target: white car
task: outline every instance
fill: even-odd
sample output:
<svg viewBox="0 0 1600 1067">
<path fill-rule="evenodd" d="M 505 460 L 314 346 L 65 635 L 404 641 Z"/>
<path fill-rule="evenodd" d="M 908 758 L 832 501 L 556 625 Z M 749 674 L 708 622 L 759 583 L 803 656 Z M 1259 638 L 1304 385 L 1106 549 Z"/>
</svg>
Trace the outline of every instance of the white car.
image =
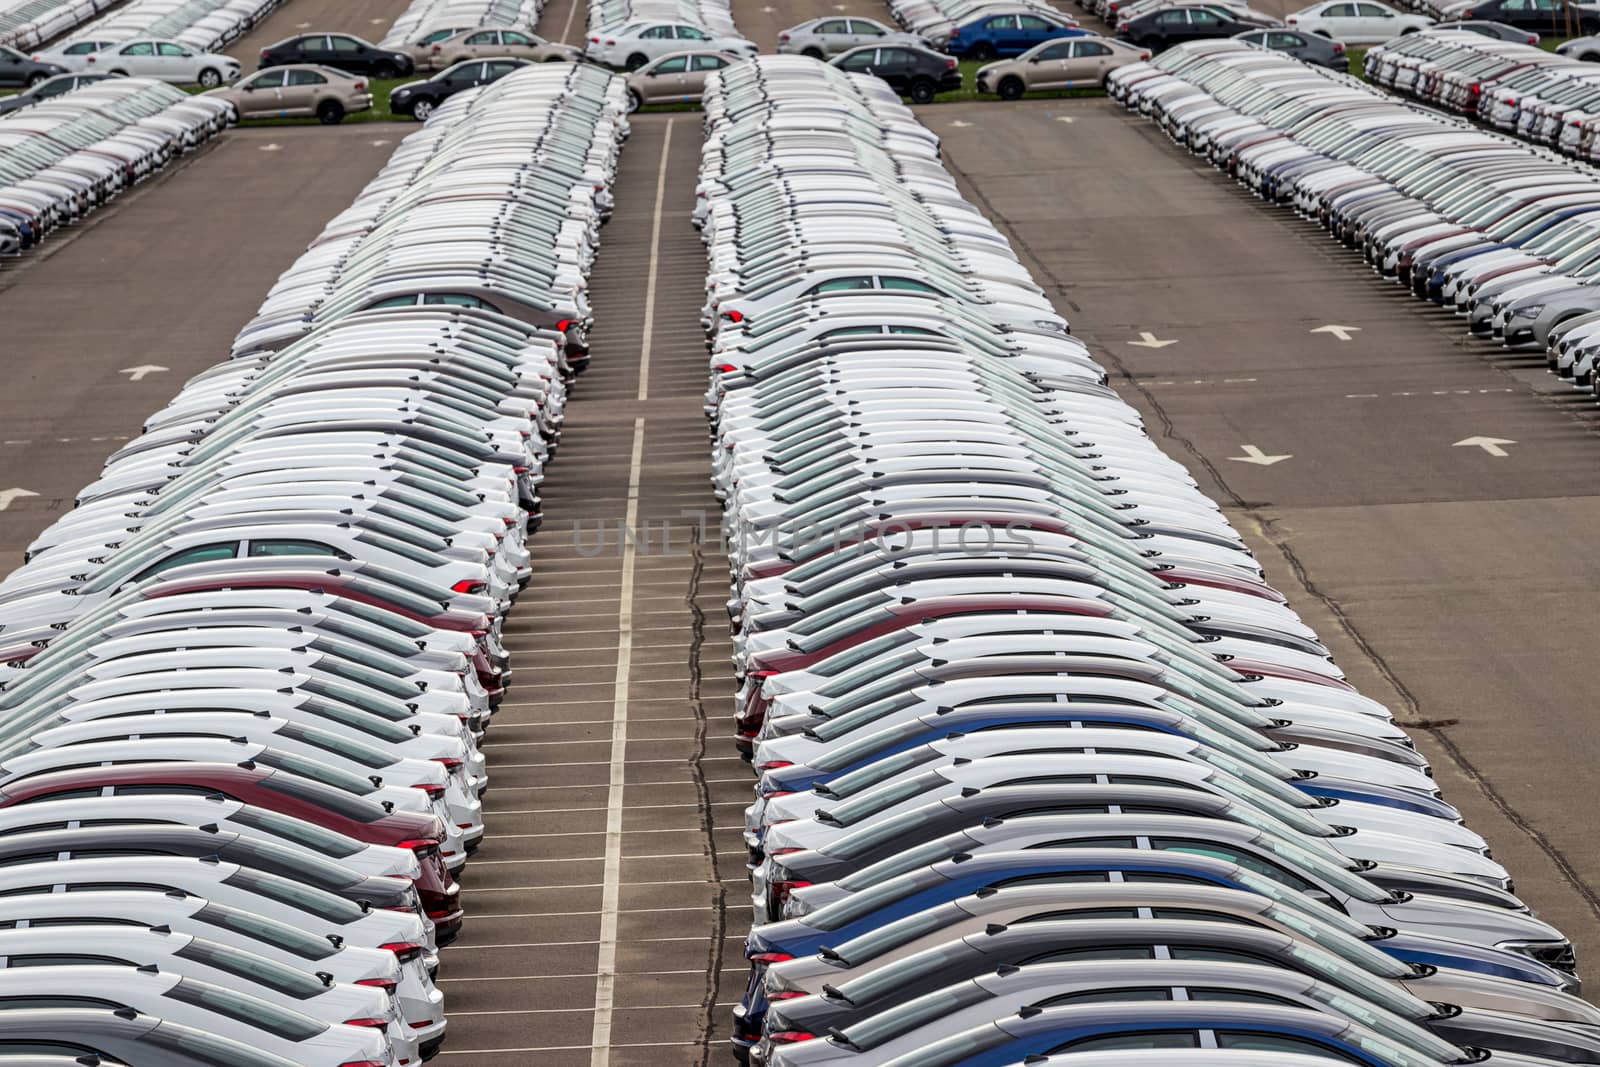
<svg viewBox="0 0 1600 1067">
<path fill-rule="evenodd" d="M 609 30 L 593 30 L 585 47 L 585 56 L 592 61 L 611 67 L 634 71 L 653 60 L 672 53 L 688 50 L 702 50 L 728 52 L 744 57 L 753 57 L 757 52 L 756 44 L 738 36 L 718 36 L 698 27 L 683 23 L 661 22 L 636 22 Z"/>
<path fill-rule="evenodd" d="M 93 57 L 105 50 L 116 47 L 119 42 L 105 37 L 96 37 L 76 40 L 60 46 L 35 53 L 34 58 L 42 62 L 52 63 L 63 67 L 72 72 L 82 73 L 102 70 L 102 65 L 92 61 Z"/>
<path fill-rule="evenodd" d="M 1420 15 L 1405 14 L 1373 0 L 1337 0 L 1337 2 L 1315 4 L 1285 17 L 1286 24 L 1349 44 L 1378 44 L 1402 35 L 1421 31 L 1432 25 L 1432 20 Z"/>
<path fill-rule="evenodd" d="M 207 90 L 238 79 L 241 72 L 240 62 L 222 54 L 199 51 L 175 41 L 153 38 L 141 38 L 117 44 L 83 56 L 84 70 L 151 78 L 175 84 L 198 84 Z"/>
</svg>

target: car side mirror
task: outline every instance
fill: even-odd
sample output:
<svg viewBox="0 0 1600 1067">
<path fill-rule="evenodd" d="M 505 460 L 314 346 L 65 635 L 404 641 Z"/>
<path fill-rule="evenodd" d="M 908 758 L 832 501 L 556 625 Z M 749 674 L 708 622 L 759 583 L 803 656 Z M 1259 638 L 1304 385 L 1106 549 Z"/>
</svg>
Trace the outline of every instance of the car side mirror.
<svg viewBox="0 0 1600 1067">
<path fill-rule="evenodd" d="M 239 87 L 241 91 L 248 93 L 254 92 L 256 88 L 252 83 Z"/>
</svg>

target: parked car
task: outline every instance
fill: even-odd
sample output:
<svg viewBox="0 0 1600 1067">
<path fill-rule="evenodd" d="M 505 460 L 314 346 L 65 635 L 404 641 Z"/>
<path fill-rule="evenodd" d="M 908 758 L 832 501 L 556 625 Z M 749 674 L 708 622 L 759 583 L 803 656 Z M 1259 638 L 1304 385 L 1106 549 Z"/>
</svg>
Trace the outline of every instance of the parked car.
<svg viewBox="0 0 1600 1067">
<path fill-rule="evenodd" d="M 866 45 L 906 45 L 926 47 L 927 42 L 919 35 L 894 30 L 873 19 L 856 16 L 851 18 L 829 17 L 810 20 L 779 33 L 776 51 L 780 54 L 799 54 L 818 59 L 826 59 L 848 50 Z"/>
<path fill-rule="evenodd" d="M 1600 37 L 1589 31 L 1582 36 L 1575 37 L 1558 45 L 1555 50 L 1557 54 L 1584 62 L 1600 63 Z"/>
<path fill-rule="evenodd" d="M 198 51 L 178 42 L 159 39 L 137 39 L 88 54 L 85 58 L 87 69 L 117 75 L 151 78 L 175 84 L 197 84 L 208 90 L 238 79 L 241 69 L 239 61 L 225 55 Z"/>
<path fill-rule="evenodd" d="M 576 62 L 583 58 L 582 49 L 549 41 L 530 32 L 506 28 L 477 27 L 437 40 L 429 44 L 422 69 L 443 69 L 467 60 L 508 57 L 524 59 L 535 62 Z"/>
<path fill-rule="evenodd" d="M 1117 36 L 1146 50 L 1158 52 L 1184 42 L 1233 36 L 1260 27 L 1225 9 L 1207 6 L 1193 5 L 1167 8 L 1143 15 L 1118 25 Z"/>
<path fill-rule="evenodd" d="M 1287 25 L 1349 44 L 1377 44 L 1399 36 L 1415 33 L 1430 27 L 1433 21 L 1423 16 L 1405 14 L 1375 0 L 1335 0 L 1335 2 L 1316 4 L 1285 16 L 1284 21 Z"/>
<path fill-rule="evenodd" d="M 630 23 L 619 27 L 597 29 L 591 32 L 584 53 L 594 63 L 631 72 L 637 70 L 653 59 L 688 49 L 696 49 L 747 56 L 755 56 L 758 46 L 740 36 L 713 33 L 706 29 L 685 23 L 647 21 Z"/>
<path fill-rule="evenodd" d="M 97 69 L 97 64 L 90 59 L 97 54 L 121 42 L 105 37 L 93 36 L 72 39 L 53 48 L 43 49 L 35 53 L 32 58 L 36 61 L 51 63 L 71 72 L 85 72 Z"/>
<path fill-rule="evenodd" d="M 627 76 L 628 104 L 630 112 L 648 104 L 671 103 L 700 103 L 707 76 L 742 58 L 730 53 L 694 51 L 668 55 L 647 64 Z"/>
<path fill-rule="evenodd" d="M 1442 21 L 1435 24 L 1433 31 L 1462 31 L 1475 33 L 1492 39 L 1524 43 L 1535 46 L 1540 45 L 1541 37 L 1537 32 L 1504 23 L 1479 19 L 1464 19 L 1453 21 Z M 1559 54 L 1565 43 L 1556 49 Z"/>
<path fill-rule="evenodd" d="M 407 115 L 424 122 L 445 101 L 458 92 L 490 84 L 520 68 L 528 65 L 529 61 L 514 59 L 471 60 L 446 69 L 428 79 L 399 86 L 390 92 L 390 112 L 399 115 Z"/>
<path fill-rule="evenodd" d="M 38 81 L 25 91 L 0 99 L 0 115 L 10 113 L 56 97 L 81 87 L 105 80 L 115 76 L 108 74 L 83 74 L 67 73 L 53 76 L 42 81 Z"/>
<path fill-rule="evenodd" d="M 1016 100 L 1028 92 L 1103 86 L 1106 73 L 1118 67 L 1152 58 L 1149 51 L 1118 40 L 1092 37 L 1046 42 L 1011 60 L 1002 60 L 982 67 L 976 73 L 975 87 L 980 94 L 994 94 L 1005 100 Z"/>
<path fill-rule="evenodd" d="M 57 63 L 30 58 L 8 46 L 0 45 L 0 87 L 34 87 L 48 79 L 67 72 L 67 68 Z"/>
<path fill-rule="evenodd" d="M 411 55 L 406 52 L 381 48 L 359 38 L 346 34 L 313 34 L 300 35 L 277 42 L 262 49 L 259 55 L 258 69 L 294 64 L 309 64 L 328 67 L 354 74 L 383 79 L 408 76 L 416 69 Z"/>
<path fill-rule="evenodd" d="M 959 90 L 963 84 L 958 64 L 954 59 L 923 48 L 908 46 L 866 46 L 839 54 L 831 61 L 832 65 L 846 71 L 871 74 L 885 81 L 897 94 L 908 97 L 916 104 L 930 104 L 938 93 Z"/>
<path fill-rule="evenodd" d="M 1523 31 L 1523 36 L 1500 39 L 1516 40 L 1537 45 L 1537 40 L 1527 41 L 1527 33 L 1547 33 L 1555 37 L 1584 35 L 1600 31 L 1600 6 L 1570 2 L 1566 0 L 1472 0 L 1469 4 L 1454 13 L 1459 20 L 1486 21 Z"/>
<path fill-rule="evenodd" d="M 333 69 L 306 65 L 292 65 L 262 70 L 227 88 L 212 90 L 213 95 L 232 104 L 239 119 L 283 117 L 316 117 L 323 125 L 338 124 L 348 115 L 371 110 L 372 97 L 365 80 Z"/>
<path fill-rule="evenodd" d="M 1349 61 L 1344 44 L 1319 34 L 1285 29 L 1255 29 L 1236 35 L 1236 39 L 1274 51 L 1283 52 L 1305 62 L 1344 73 L 1348 73 Z"/>
<path fill-rule="evenodd" d="M 1018 56 L 1041 43 L 1060 38 L 1087 35 L 1087 31 L 1070 22 L 1033 12 L 1009 12 L 989 15 L 960 24 L 950 31 L 944 46 L 949 53 L 960 58 L 989 61 L 1002 57 Z"/>
</svg>

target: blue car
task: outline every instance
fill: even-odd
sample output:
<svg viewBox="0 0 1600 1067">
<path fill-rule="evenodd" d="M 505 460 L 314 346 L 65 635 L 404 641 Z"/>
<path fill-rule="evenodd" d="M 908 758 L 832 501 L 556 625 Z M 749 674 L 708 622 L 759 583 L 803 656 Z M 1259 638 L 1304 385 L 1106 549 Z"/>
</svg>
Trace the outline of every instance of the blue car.
<svg viewBox="0 0 1600 1067">
<path fill-rule="evenodd" d="M 1044 1066 L 1051 1061 L 1037 1057 L 1102 1050 L 1147 1050 L 1159 1057 L 1160 1050 L 1213 1048 L 1267 1051 L 1289 1056 L 1306 1055 L 1366 1067 L 1412 1067 L 1417 1064 L 1472 1063 L 1471 1054 L 1441 1041 L 1425 1053 L 1342 1018 L 1298 1007 L 1223 1001 L 1162 1001 L 1025 1006 L 1016 1013 L 955 1035 L 885 1063 L 882 1067 L 1003 1067 L 1024 1062 Z M 1063 1067 L 1071 1062 L 1071 1056 L 1062 1056 Z"/>
<path fill-rule="evenodd" d="M 1010 13 L 982 17 L 952 29 L 945 49 L 952 55 L 982 61 L 1019 55 L 1041 43 L 1055 39 L 1093 35 L 1088 31 L 1063 23 L 1039 14 L 1025 13 Z"/>
</svg>

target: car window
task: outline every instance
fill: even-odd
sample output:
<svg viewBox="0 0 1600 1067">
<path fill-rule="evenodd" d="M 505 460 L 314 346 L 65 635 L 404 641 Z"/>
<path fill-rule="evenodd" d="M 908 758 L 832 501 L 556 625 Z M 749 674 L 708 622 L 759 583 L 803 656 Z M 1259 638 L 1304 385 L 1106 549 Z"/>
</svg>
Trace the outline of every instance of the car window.
<svg viewBox="0 0 1600 1067">
<path fill-rule="evenodd" d="M 657 26 L 646 29 L 640 34 L 640 38 L 648 40 L 669 39 L 673 36 L 671 27 L 661 26 Z"/>
<path fill-rule="evenodd" d="M 875 64 L 876 49 L 867 49 L 846 56 L 838 64 L 841 68 L 849 70 L 867 70 Z M 844 288 L 870 288 L 870 284 L 865 286 L 847 286 Z M 818 289 L 817 291 L 838 291 L 835 289 Z"/>
<path fill-rule="evenodd" d="M 900 48 L 881 48 L 879 52 L 879 65 L 911 64 L 914 60 L 914 55 L 906 49 Z"/>
<path fill-rule="evenodd" d="M 685 72 L 687 66 L 687 57 L 681 56 L 676 56 L 662 60 L 654 69 L 654 74 L 673 74 Z"/>
<path fill-rule="evenodd" d="M 480 77 L 482 69 L 482 63 L 468 63 L 447 73 L 442 80 L 446 84 L 454 86 L 469 85 Z"/>
<path fill-rule="evenodd" d="M 885 31 L 873 23 L 858 19 L 849 20 L 850 32 L 858 35 L 871 36 L 882 36 Z"/>
<path fill-rule="evenodd" d="M 903 291 L 942 295 L 941 290 L 933 286 L 918 280 L 904 277 L 885 276 L 880 279 L 880 287 L 886 290 Z"/>
<path fill-rule="evenodd" d="M 1373 4 L 1367 3 L 1357 4 L 1358 12 L 1361 17 L 1389 17 L 1391 13 L 1383 7 Z"/>
<path fill-rule="evenodd" d="M 464 45 L 492 45 L 497 44 L 496 35 L 492 30 L 471 35 L 464 40 Z"/>
<path fill-rule="evenodd" d="M 1339 18 L 1350 17 L 1355 17 L 1356 12 L 1354 4 L 1342 3 L 1331 5 L 1324 9 L 1322 13 L 1323 17 Z"/>
<path fill-rule="evenodd" d="M 181 47 L 175 44 L 167 43 L 162 43 L 158 45 L 159 54 L 163 56 L 176 57 L 180 57 L 186 54 L 185 50 Z"/>
<path fill-rule="evenodd" d="M 1150 945 L 1112 945 L 1070 949 L 1053 950 L 1032 958 L 1028 962 L 1032 963 L 1098 960 L 1144 960 L 1156 958 L 1154 950 Z"/>
<path fill-rule="evenodd" d="M 187 564 L 205 562 L 232 558 L 236 555 L 237 545 L 236 541 L 195 547 L 181 551 L 155 563 L 139 574 L 135 580 L 141 580 L 169 569 Z"/>
<path fill-rule="evenodd" d="M 1190 1031 L 1135 1031 L 1137 1032 L 1092 1037 L 1070 1042 L 1050 1050 L 1051 1054 L 1068 1051 L 1077 1052 L 1122 1050 L 1193 1049 L 1201 1047 L 1198 1033 Z"/>
<path fill-rule="evenodd" d="M 329 37 L 331 50 L 337 53 L 354 53 L 361 50 L 361 45 L 353 38 L 335 35 Z"/>
<path fill-rule="evenodd" d="M 315 35 L 306 37 L 297 42 L 296 47 L 303 52 L 316 52 L 328 50 L 326 35 Z"/>
<path fill-rule="evenodd" d="M 994 31 L 1001 31 L 1014 29 L 1018 26 L 1016 16 L 1009 16 L 999 16 L 992 18 L 985 24 L 987 29 Z"/>
<path fill-rule="evenodd" d="M 501 42 L 508 45 L 528 46 L 532 46 L 537 43 L 531 38 L 524 34 L 512 31 L 501 31 Z"/>
<path fill-rule="evenodd" d="M 288 71 L 288 84 L 297 86 L 310 85 L 323 85 L 328 84 L 328 79 L 317 71 L 301 70 Z"/>
<path fill-rule="evenodd" d="M 1158 17 L 1157 22 L 1163 25 L 1183 25 L 1187 23 L 1187 12 L 1180 10 L 1162 12 Z"/>
<path fill-rule="evenodd" d="M 849 32 L 846 20 L 840 19 L 830 19 L 819 23 L 813 32 L 820 34 L 843 34 Z"/>
<path fill-rule="evenodd" d="M 873 288 L 871 276 L 851 276 L 853 277 L 838 278 L 818 283 L 809 289 L 806 295 L 810 295 L 844 291 L 865 290 Z"/>
<path fill-rule="evenodd" d="M 427 35 L 418 42 L 419 45 L 430 45 L 447 39 L 456 35 L 461 31 L 452 29 L 439 29 Z"/>
<path fill-rule="evenodd" d="M 717 70 L 726 66 L 727 62 L 723 57 L 711 55 L 701 55 L 693 57 L 692 69 L 699 71 Z"/>
<path fill-rule="evenodd" d="M 285 82 L 287 72 L 280 68 L 268 70 L 248 79 L 239 88 L 266 89 L 281 87 Z"/>
<path fill-rule="evenodd" d="M 1219 1031 L 1215 1035 L 1217 1046 L 1224 1049 L 1242 1049 L 1303 1054 L 1325 1059 L 1334 1059 L 1348 1063 L 1361 1063 L 1362 1061 L 1333 1048 L 1310 1039 L 1281 1034 L 1244 1031 Z"/>
<path fill-rule="evenodd" d="M 1172 999 L 1172 990 L 1164 987 L 1145 987 L 1108 990 L 1089 990 L 1055 996 L 1034 1002 L 1036 1007 L 1049 1007 L 1067 1005 L 1093 1003 L 1118 1003 L 1132 1001 L 1168 1001 Z"/>
<path fill-rule="evenodd" d="M 124 47 L 119 54 L 131 56 L 149 56 L 155 54 L 154 46 L 148 42 L 140 42 Z"/>
<path fill-rule="evenodd" d="M 1206 10 L 1196 9 L 1189 12 L 1189 19 L 1190 25 L 1201 27 L 1211 27 L 1220 25 L 1221 19 L 1214 13 Z"/>
<path fill-rule="evenodd" d="M 1270 47 L 1277 49 L 1290 50 L 1306 46 L 1307 41 L 1298 35 L 1291 33 L 1272 33 L 1269 40 Z"/>
<path fill-rule="evenodd" d="M 677 35 L 679 39 L 702 41 L 710 39 L 708 35 L 696 28 L 687 26 L 677 26 Z"/>
<path fill-rule="evenodd" d="M 69 55 L 83 55 L 92 53 L 98 50 L 99 46 L 93 42 L 80 42 L 65 49 L 64 54 Z"/>
<path fill-rule="evenodd" d="M 1033 58 L 1038 61 L 1057 60 L 1063 60 L 1069 58 L 1071 54 L 1071 43 L 1061 42 L 1047 46 L 1036 53 Z"/>
<path fill-rule="evenodd" d="M 1075 44 L 1076 55 L 1080 58 L 1086 58 L 1111 55 L 1113 50 L 1103 43 L 1090 41 L 1082 41 Z"/>
<path fill-rule="evenodd" d="M 265 540 L 251 540 L 248 545 L 248 556 L 253 558 L 260 557 L 295 556 L 315 555 L 320 556 L 333 556 L 337 555 L 334 549 L 326 545 L 310 541 L 287 539 L 267 539 Z"/>
<path fill-rule="evenodd" d="M 491 61 L 488 65 L 489 76 L 491 80 L 500 78 L 523 66 L 521 62 L 513 60 L 500 60 L 498 61 Z"/>
<path fill-rule="evenodd" d="M 1051 24 L 1042 19 L 1035 16 L 1027 15 L 1021 15 L 1019 18 L 1019 24 L 1021 29 L 1031 31 L 1044 31 L 1053 28 Z"/>
</svg>

